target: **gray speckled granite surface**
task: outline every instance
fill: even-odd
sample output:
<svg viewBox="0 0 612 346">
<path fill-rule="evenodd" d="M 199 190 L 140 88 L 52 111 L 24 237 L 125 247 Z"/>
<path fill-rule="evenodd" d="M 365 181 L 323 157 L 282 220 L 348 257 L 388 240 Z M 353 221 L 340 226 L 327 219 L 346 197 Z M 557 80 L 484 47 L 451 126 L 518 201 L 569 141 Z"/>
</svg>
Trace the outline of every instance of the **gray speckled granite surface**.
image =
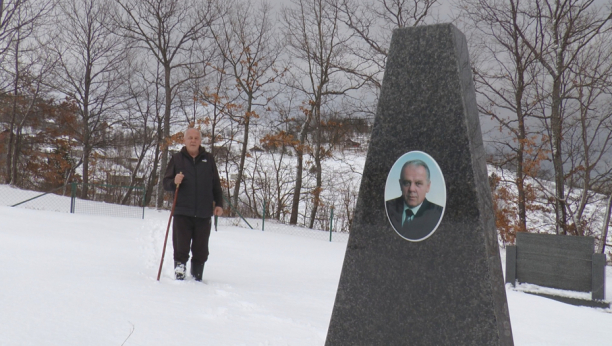
<svg viewBox="0 0 612 346">
<path fill-rule="evenodd" d="M 394 30 L 369 150 L 367 156 L 354 219 L 326 342 L 327 345 L 513 345 L 512 335 L 495 230 L 491 196 L 487 176 L 483 145 L 465 36 L 450 23 Z M 437 161 L 445 177 L 447 196 L 444 216 L 437 230 L 431 237 L 420 242 L 410 242 L 399 237 L 390 224 L 385 213 L 384 191 L 387 175 L 392 165 L 402 154 L 415 150 L 426 152 Z"/>
</svg>

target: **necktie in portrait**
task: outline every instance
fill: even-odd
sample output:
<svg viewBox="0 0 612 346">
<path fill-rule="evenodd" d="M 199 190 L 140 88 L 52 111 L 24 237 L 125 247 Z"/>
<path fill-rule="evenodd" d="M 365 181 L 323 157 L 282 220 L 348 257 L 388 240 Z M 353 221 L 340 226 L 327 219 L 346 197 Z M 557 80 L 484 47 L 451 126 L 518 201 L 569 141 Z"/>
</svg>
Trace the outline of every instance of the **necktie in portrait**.
<svg viewBox="0 0 612 346">
<path fill-rule="evenodd" d="M 404 221 L 402 225 L 403 225 L 411 221 L 412 221 L 414 214 L 411 209 L 406 209 L 405 212 L 406 216 Z"/>
</svg>

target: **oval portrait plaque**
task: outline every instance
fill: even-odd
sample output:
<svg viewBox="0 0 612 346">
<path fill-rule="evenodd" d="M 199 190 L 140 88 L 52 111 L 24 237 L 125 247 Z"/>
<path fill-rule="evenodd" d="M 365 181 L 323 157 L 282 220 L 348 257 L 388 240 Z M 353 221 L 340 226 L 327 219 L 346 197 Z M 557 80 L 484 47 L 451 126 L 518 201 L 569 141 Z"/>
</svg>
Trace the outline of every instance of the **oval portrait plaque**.
<svg viewBox="0 0 612 346">
<path fill-rule="evenodd" d="M 404 154 L 396 160 L 387 177 L 385 189 L 385 206 L 388 219 L 392 226 L 399 236 L 409 241 L 418 242 L 427 239 L 435 232 L 443 217 L 446 200 L 446 190 L 444 178 L 440 168 L 434 159 L 426 153 L 421 151 L 412 151 Z"/>
</svg>

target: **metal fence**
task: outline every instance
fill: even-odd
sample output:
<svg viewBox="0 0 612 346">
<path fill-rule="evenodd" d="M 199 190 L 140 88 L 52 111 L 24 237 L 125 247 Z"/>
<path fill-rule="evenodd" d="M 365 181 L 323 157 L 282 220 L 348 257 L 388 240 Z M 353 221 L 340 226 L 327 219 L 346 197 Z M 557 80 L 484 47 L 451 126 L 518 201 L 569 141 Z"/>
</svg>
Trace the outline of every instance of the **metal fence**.
<svg viewBox="0 0 612 346">
<path fill-rule="evenodd" d="M 336 225 L 339 220 L 334 214 L 334 207 L 322 208 L 320 211 L 318 220 L 315 224 L 320 227 L 307 228 L 307 225 L 301 224 L 292 225 L 288 222 L 284 220 L 273 219 L 266 210 L 266 203 L 261 203 L 260 210 L 256 210 L 251 206 L 243 205 L 235 206 L 224 196 L 226 210 L 230 209 L 232 215 L 218 218 L 219 225 L 242 227 L 260 231 L 286 234 L 302 236 L 310 238 L 336 242 L 346 242 L 350 234 L 346 231 L 341 231 Z M 239 204 L 244 203 L 239 201 Z"/>
<path fill-rule="evenodd" d="M 144 212 L 145 190 L 143 186 L 125 186 L 101 184 L 72 183 L 46 192 L 39 192 L 20 189 L 6 185 L 0 185 L 0 205 L 31 209 L 83 214 L 125 217 L 144 218 Z M 87 198 L 81 198 L 84 187 L 87 187 Z"/>
<path fill-rule="evenodd" d="M 0 205 L 38 210 L 45 210 L 69 213 L 125 217 L 144 218 L 144 212 L 145 190 L 143 186 L 126 186 L 103 184 L 87 184 L 87 199 L 82 198 L 84 183 L 72 183 L 46 192 L 40 192 L 24 190 L 7 185 L 0 185 Z M 288 220 L 280 220 L 272 218 L 266 207 L 267 203 L 260 203 L 260 211 L 241 202 L 238 208 L 232 205 L 228 199 L 224 197 L 226 204 L 226 211 L 231 211 L 217 220 L 219 226 L 235 226 L 260 231 L 296 235 L 333 242 L 346 242 L 349 234 L 342 225 L 347 224 L 345 220 L 334 215 L 334 207 L 321 207 L 316 221 L 313 228 L 309 228 L 305 223 L 306 218 L 302 214 L 301 223 L 294 225 L 289 224 Z"/>
</svg>

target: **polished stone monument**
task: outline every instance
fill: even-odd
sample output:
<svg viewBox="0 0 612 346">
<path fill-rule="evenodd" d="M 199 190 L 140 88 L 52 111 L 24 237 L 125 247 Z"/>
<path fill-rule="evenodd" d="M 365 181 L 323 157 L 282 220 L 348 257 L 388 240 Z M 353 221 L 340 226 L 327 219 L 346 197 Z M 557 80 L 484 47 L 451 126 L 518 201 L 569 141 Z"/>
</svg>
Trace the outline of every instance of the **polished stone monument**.
<svg viewBox="0 0 612 346">
<path fill-rule="evenodd" d="M 350 237 L 325 345 L 513 345 L 512 335 L 498 247 L 490 188 L 488 182 L 484 150 L 465 36 L 450 23 L 394 30 L 372 133 Z M 407 190 L 417 187 L 420 178 L 411 178 L 391 172 L 398 159 L 408 152 L 426 153 L 436 162 L 444 178 L 431 183 L 445 186 L 443 213 L 434 231 L 413 239 L 399 235 L 401 222 L 411 222 L 412 216 L 407 216 L 392 225 L 385 199 L 387 180 Z"/>
</svg>

